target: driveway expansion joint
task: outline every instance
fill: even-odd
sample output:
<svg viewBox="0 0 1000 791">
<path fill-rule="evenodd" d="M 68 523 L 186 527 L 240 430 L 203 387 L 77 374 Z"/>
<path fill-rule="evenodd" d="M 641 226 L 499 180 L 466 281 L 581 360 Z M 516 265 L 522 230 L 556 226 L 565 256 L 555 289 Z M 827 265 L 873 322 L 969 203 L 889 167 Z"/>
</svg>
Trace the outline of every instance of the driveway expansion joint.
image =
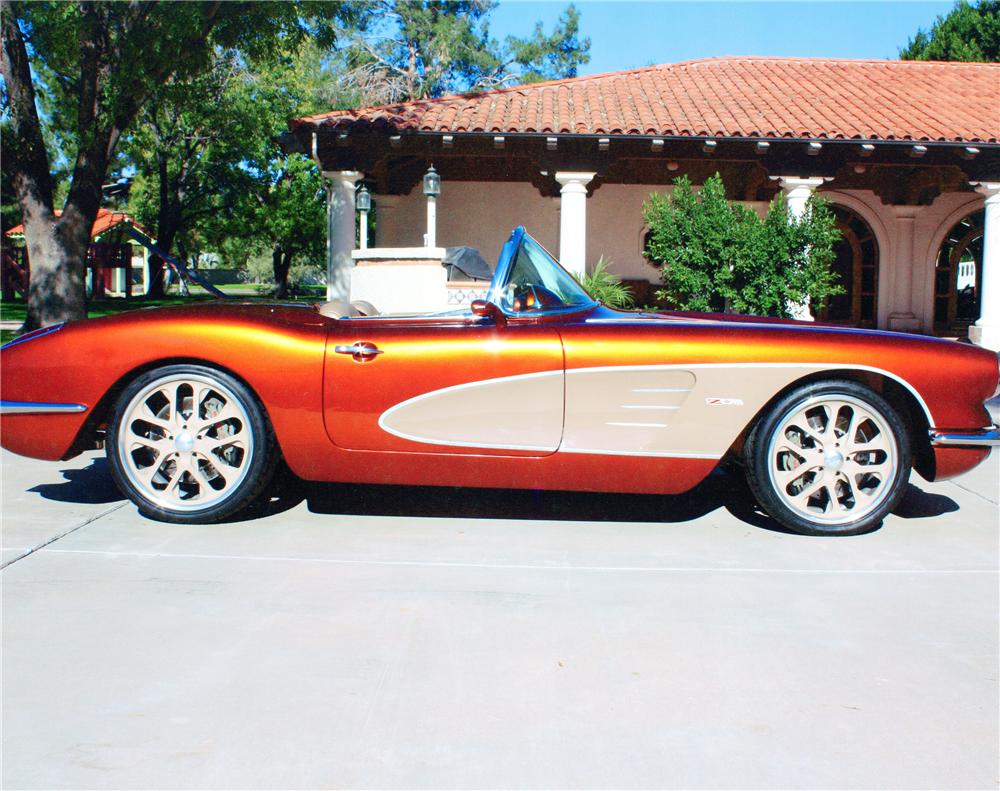
<svg viewBox="0 0 1000 791">
<path fill-rule="evenodd" d="M 947 482 L 966 492 L 993 505 L 999 505 L 998 500 L 992 499 L 981 493 L 967 487 L 954 480 Z"/>
<path fill-rule="evenodd" d="M 461 561 L 318 557 L 305 557 L 270 555 L 232 555 L 209 553 L 181 553 L 126 550 L 73 549 L 52 549 L 52 553 L 98 555 L 112 557 L 128 557 L 144 559 L 209 560 L 229 560 L 233 561 L 309 563 L 354 566 L 370 566 L 528 571 L 620 573 L 710 573 L 783 574 L 853 574 L 866 575 L 889 574 L 899 575 L 914 574 L 976 574 L 999 575 L 1000 569 L 994 568 L 875 568 L 867 569 L 752 567 L 638 566 L 611 566 L 589 565 L 467 562 Z"/>
<path fill-rule="evenodd" d="M 0 570 L 4 569 L 16 562 L 25 558 L 84 527 L 118 510 L 128 504 L 127 502 L 121 502 L 97 514 L 33 547 L 29 548 L 26 552 L 3 563 L 0 563 Z"/>
</svg>

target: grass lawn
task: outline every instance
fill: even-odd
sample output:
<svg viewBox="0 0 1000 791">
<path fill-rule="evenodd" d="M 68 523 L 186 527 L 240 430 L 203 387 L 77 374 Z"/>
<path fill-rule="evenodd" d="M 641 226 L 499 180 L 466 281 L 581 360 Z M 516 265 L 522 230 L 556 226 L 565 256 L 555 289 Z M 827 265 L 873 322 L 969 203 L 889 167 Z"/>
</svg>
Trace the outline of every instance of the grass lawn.
<svg viewBox="0 0 1000 791">
<path fill-rule="evenodd" d="M 116 298 L 93 302 L 88 305 L 88 318 L 95 318 L 147 307 L 156 307 L 168 305 L 186 304 L 192 302 L 205 301 L 209 297 L 199 296 L 187 298 L 180 297 L 157 300 L 134 299 L 128 301 Z M 23 322 L 26 315 L 26 306 L 24 302 L 3 301 L 0 305 L 0 320 Z"/>
</svg>

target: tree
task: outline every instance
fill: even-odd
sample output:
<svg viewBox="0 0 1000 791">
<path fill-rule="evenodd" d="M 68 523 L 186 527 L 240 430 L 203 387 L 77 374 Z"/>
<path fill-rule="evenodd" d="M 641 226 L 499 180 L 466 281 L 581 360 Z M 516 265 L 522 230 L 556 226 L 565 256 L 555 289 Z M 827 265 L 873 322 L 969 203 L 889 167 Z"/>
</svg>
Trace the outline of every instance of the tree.
<svg viewBox="0 0 1000 791">
<path fill-rule="evenodd" d="M 696 194 L 687 176 L 676 179 L 674 190 L 668 195 L 653 194 L 644 205 L 644 214 L 650 233 L 645 255 L 660 267 L 664 288 L 656 294 L 683 310 L 720 312 L 726 310 L 741 314 L 789 317 L 791 307 L 809 301 L 819 306 L 830 296 L 843 292 L 830 268 L 834 258 L 833 245 L 839 237 L 835 218 L 822 199 L 812 197 L 801 220 L 791 216 L 782 194 L 772 201 L 763 220 L 751 207 L 727 202 L 722 178 L 715 173 Z"/>
<path fill-rule="evenodd" d="M 223 215 L 213 216 L 205 225 L 211 242 L 219 249 L 231 248 L 233 240 L 237 240 L 247 255 L 270 251 L 276 296 L 283 298 L 289 295 L 289 275 L 296 260 L 305 257 L 314 261 L 323 257 L 326 239 L 326 211 L 323 195 L 322 177 L 315 163 L 303 155 L 294 154 L 286 157 L 276 150 L 265 164 L 265 169 L 257 173 L 240 199 Z"/>
<path fill-rule="evenodd" d="M 272 251 L 272 264 L 277 296 L 281 298 L 288 296 L 289 287 L 288 280 L 294 258 L 303 255 L 315 260 L 323 255 L 326 239 L 326 205 L 318 196 L 323 194 L 322 177 L 315 163 L 300 155 L 290 155 L 283 164 L 281 171 L 270 185 L 261 202 L 263 216 L 261 226 L 270 239 Z"/>
<path fill-rule="evenodd" d="M 9 159 L 5 156 L 0 159 L 0 240 L 4 239 L 7 230 L 21 223 L 21 214 L 14 190 L 14 173 L 7 165 Z M 0 123 L 0 136 L 4 137 L 8 136 L 9 122 L 4 118 Z"/>
<path fill-rule="evenodd" d="M 116 3 L 82 1 L 77 3 L 5 2 L 1 6 L 3 108 L 11 120 L 4 153 L 11 158 L 14 187 L 22 212 L 32 273 L 25 330 L 59 321 L 84 317 L 84 262 L 91 228 L 101 202 L 101 186 L 120 140 L 155 89 L 172 79 L 183 80 L 207 70 L 217 49 L 238 51 L 249 60 L 268 57 L 279 47 L 292 46 L 307 35 L 333 36 L 329 18 L 354 13 L 352 4 L 294 3 L 193 2 L 181 3 L 159 1 Z M 51 172 L 52 155 L 45 141 L 44 118 L 61 127 L 66 141 L 75 147 L 69 191 L 61 215 L 55 213 Z M 39 113 L 39 95 L 57 109 L 53 112 Z"/>
<path fill-rule="evenodd" d="M 939 16 L 929 31 L 920 29 L 899 52 L 900 58 L 906 60 L 926 60 L 980 62 L 1000 62 L 1000 0 L 980 0 L 975 3 L 960 0 L 946 16 Z"/>
<path fill-rule="evenodd" d="M 140 221 L 156 229 L 157 246 L 169 254 L 176 242 L 186 248 L 183 232 L 200 218 L 228 209 L 240 183 L 250 180 L 239 168 L 242 142 L 255 131 L 253 122 L 237 96 L 242 65 L 231 54 L 216 52 L 209 71 L 186 80 L 170 80 L 156 89 L 137 119 L 134 129 L 123 144 L 123 151 L 138 173 L 130 197 L 129 208 Z M 156 298 L 163 296 L 163 262 L 158 255 L 150 259 L 150 280 L 147 295 Z"/>
<path fill-rule="evenodd" d="M 324 207 L 315 196 L 323 188 L 317 167 L 304 156 L 285 157 L 276 139 L 290 117 L 318 112 L 350 100 L 340 83 L 343 57 L 306 38 L 296 48 L 286 50 L 279 60 L 252 63 L 224 52 L 215 53 L 211 70 L 186 81 L 171 80 L 155 92 L 123 146 L 130 165 L 138 171 L 129 208 L 140 220 L 156 228 L 158 245 L 169 253 L 174 243 L 184 258 L 194 237 L 226 254 L 238 251 L 244 256 L 257 255 L 267 249 L 273 260 L 277 295 L 288 294 L 288 274 L 296 257 L 303 255 L 321 256 L 325 234 Z M 151 260 L 151 297 L 163 283 L 156 257 Z"/>
<path fill-rule="evenodd" d="M 452 92 L 493 88 L 517 81 L 525 82 L 576 76 L 578 67 L 589 61 L 590 39 L 579 39 L 579 13 L 573 5 L 568 6 L 550 36 L 544 34 L 541 23 L 537 23 L 531 36 L 524 38 L 509 36 L 503 44 L 490 37 L 488 19 L 496 3 L 491 0 L 376 0 L 372 3 L 373 19 L 379 21 L 363 34 L 354 36 L 349 58 L 350 76 L 364 103 L 377 104 L 438 96 Z"/>
<path fill-rule="evenodd" d="M 344 87 L 340 79 L 344 69 L 344 57 L 306 40 L 283 64 L 269 64 L 255 73 L 254 105 L 258 131 L 246 149 L 248 168 L 253 177 L 251 187 L 231 215 L 233 222 L 256 247 L 270 250 L 276 297 L 283 298 L 289 294 L 289 276 L 294 264 L 303 258 L 314 261 L 323 258 L 326 241 L 326 211 L 321 173 L 315 162 L 303 155 L 285 155 L 278 142 L 278 132 L 284 128 L 288 118 L 325 111 L 335 106 L 346 108 L 353 105 L 355 96 Z"/>
</svg>

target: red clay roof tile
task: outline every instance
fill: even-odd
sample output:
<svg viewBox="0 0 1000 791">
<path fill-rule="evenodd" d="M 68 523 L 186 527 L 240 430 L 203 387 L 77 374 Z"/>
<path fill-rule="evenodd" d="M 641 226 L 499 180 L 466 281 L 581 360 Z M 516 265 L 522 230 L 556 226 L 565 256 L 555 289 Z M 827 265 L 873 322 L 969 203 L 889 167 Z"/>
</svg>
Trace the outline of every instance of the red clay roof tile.
<svg viewBox="0 0 1000 791">
<path fill-rule="evenodd" d="M 349 111 L 339 111 L 298 119 L 292 124 L 342 129 L 363 128 L 373 124 L 401 130 L 461 132 L 692 136 L 705 137 L 768 137 L 965 142 L 1000 142 L 1000 65 L 909 61 L 876 61 L 754 57 L 723 57 L 519 86 L 477 94 L 466 94 Z"/>
<path fill-rule="evenodd" d="M 91 238 L 97 237 L 122 224 L 129 224 L 151 239 L 156 239 L 148 230 L 134 220 L 130 215 L 100 207 L 92 227 Z M 18 224 L 7 231 L 5 236 L 12 237 L 24 235 L 24 224 Z M 62 215 L 62 211 L 57 209 L 54 213 L 57 217 Z"/>
</svg>

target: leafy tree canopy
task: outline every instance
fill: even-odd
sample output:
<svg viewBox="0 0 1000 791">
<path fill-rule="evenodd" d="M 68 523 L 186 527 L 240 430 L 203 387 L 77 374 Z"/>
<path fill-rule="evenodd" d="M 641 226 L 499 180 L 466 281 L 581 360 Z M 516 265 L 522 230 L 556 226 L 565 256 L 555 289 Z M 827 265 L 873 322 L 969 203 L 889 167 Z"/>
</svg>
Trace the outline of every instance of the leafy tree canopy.
<svg viewBox="0 0 1000 791">
<path fill-rule="evenodd" d="M 350 52 L 350 77 L 367 105 L 438 96 L 453 92 L 493 88 L 519 81 L 527 82 L 576 76 L 578 67 L 589 61 L 590 39 L 579 37 L 579 13 L 572 4 L 567 7 L 550 35 L 545 34 L 541 23 L 537 23 L 532 34 L 523 38 L 508 36 L 503 43 L 491 38 L 488 17 L 497 4 L 492 0 L 375 0 L 369 7 L 373 11 L 371 27 L 363 34 L 355 36 Z"/>
<path fill-rule="evenodd" d="M 371 102 L 372 90 L 383 91 L 387 82 L 379 75 L 374 89 L 357 78 L 367 72 L 357 67 L 358 59 L 381 70 L 362 45 L 375 5 L 365 5 L 366 17 L 340 19 L 339 39 L 353 44 L 340 52 L 308 36 L 284 48 L 280 57 L 250 63 L 217 48 L 210 69 L 192 78 L 176 76 L 155 90 L 125 148 L 129 167 L 138 171 L 130 207 L 142 221 L 157 229 L 160 245 L 169 251 L 174 243 L 183 257 L 200 247 L 190 241 L 195 238 L 216 246 L 230 264 L 267 251 L 272 255 L 278 295 L 287 292 L 287 275 L 293 262 L 322 260 L 325 243 L 324 205 L 314 197 L 323 190 L 320 175 L 308 158 L 282 155 L 276 139 L 290 117 Z M 465 86 L 487 66 L 496 70 L 500 61 L 482 49 L 469 20 L 485 21 L 492 4 L 476 3 L 399 3 L 399 35 L 408 35 L 426 49 L 432 37 L 441 47 L 445 39 L 451 42 L 432 66 L 438 85 Z M 546 75 L 568 67 L 576 56 L 576 11 L 570 8 L 555 35 L 547 39 L 538 25 L 532 38 L 510 39 L 511 57 L 531 67 L 531 75 Z M 376 27 L 384 31 L 391 28 L 383 19 Z M 154 286 L 163 283 L 154 271 Z M 470 71 L 470 58 L 480 65 Z"/>
<path fill-rule="evenodd" d="M 295 3 L 277 2 L 185 2 L 103 3 L 9 2 L 23 35 L 39 89 L 37 96 L 44 121 L 55 129 L 61 144 L 75 147 L 88 142 L 90 136 L 108 125 L 123 128 L 141 105 L 168 80 L 181 85 L 211 69 L 218 49 L 230 51 L 251 62 L 274 63 L 306 37 L 331 46 L 345 21 L 355 22 L 367 15 L 363 4 L 300 1 Z M 82 129 L 80 114 L 82 100 L 93 98 L 97 116 Z"/>
<path fill-rule="evenodd" d="M 294 2 L 91 2 L 4 2 L 0 7 L 2 34 L 2 109 L 10 124 L 4 140 L 13 184 L 22 212 L 32 269 L 26 329 L 85 316 L 83 292 L 84 260 L 90 229 L 101 202 L 101 187 L 122 138 L 155 91 L 172 80 L 183 82 L 207 71 L 219 51 L 236 53 L 246 63 L 274 61 L 308 36 L 329 46 L 344 26 L 369 14 L 365 3 L 332 3 L 309 0 Z M 64 156 L 72 176 L 61 216 L 55 215 L 52 164 Z M 52 133 L 60 145 L 51 146 Z"/>
<path fill-rule="evenodd" d="M 157 89 L 124 146 L 127 167 L 138 171 L 128 206 L 141 221 L 156 229 L 159 246 L 169 251 L 175 243 L 183 258 L 207 244 L 231 254 L 235 246 L 225 243 L 228 235 L 237 236 L 242 258 L 280 244 L 289 264 L 296 253 L 314 254 L 320 248 L 324 232 L 322 203 L 315 196 L 322 186 L 314 164 L 302 157 L 285 158 L 275 137 L 290 116 L 319 109 L 330 96 L 325 86 L 335 84 L 316 41 L 304 40 L 290 57 L 249 67 L 243 59 L 217 50 L 210 70 L 189 80 L 172 80 Z M 151 294 L 162 286 L 158 268 L 154 268 Z"/>
<path fill-rule="evenodd" d="M 740 314 L 789 317 L 791 308 L 808 300 L 819 306 L 827 297 L 843 292 L 830 268 L 834 258 L 833 246 L 839 236 L 834 215 L 821 198 L 811 198 L 804 216 L 798 220 L 790 214 L 782 194 L 773 201 L 763 219 L 751 207 L 727 201 L 721 176 L 714 174 L 697 193 L 685 175 L 675 180 L 675 188 L 669 195 L 653 194 L 644 205 L 644 216 L 650 232 L 646 248 L 646 258 L 660 266 L 664 288 L 656 295 L 683 310 L 720 312 L 726 310 Z"/>
<path fill-rule="evenodd" d="M 921 28 L 899 53 L 901 59 L 976 62 L 1000 62 L 1000 0 L 980 0 L 972 4 L 966 0 L 960 0 L 946 16 L 939 16 L 928 32 Z"/>
</svg>

